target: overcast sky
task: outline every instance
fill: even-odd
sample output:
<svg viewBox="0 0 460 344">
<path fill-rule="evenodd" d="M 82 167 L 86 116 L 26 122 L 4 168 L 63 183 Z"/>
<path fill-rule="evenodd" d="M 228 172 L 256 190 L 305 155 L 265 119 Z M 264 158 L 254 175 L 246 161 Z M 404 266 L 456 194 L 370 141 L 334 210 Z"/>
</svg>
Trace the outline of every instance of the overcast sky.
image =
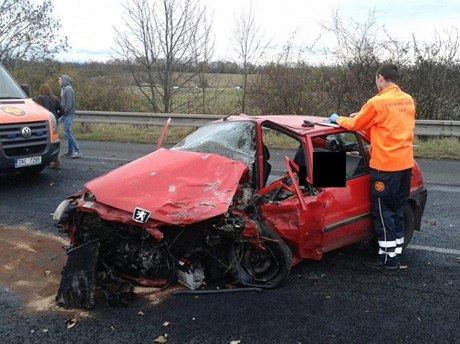
<svg viewBox="0 0 460 344">
<path fill-rule="evenodd" d="M 252 0 L 252 6 L 255 13 L 256 23 L 266 39 L 273 38 L 272 45 L 281 47 L 296 32 L 294 42 L 300 45 L 310 45 L 322 32 L 319 22 L 331 22 L 333 10 L 338 10 L 341 18 L 347 23 L 351 18 L 355 21 L 364 22 L 368 17 L 370 11 L 375 10 L 378 25 L 384 25 L 392 37 L 407 40 L 414 34 L 419 41 L 433 39 L 435 31 L 440 32 L 453 27 L 460 28 L 460 0 L 384 0 L 313 0 Z M 54 15 L 62 21 L 61 36 L 67 36 L 72 49 L 56 57 L 62 61 L 103 61 L 109 59 L 115 46 L 113 41 L 114 27 L 122 28 L 123 5 L 128 0 L 51 0 L 54 6 Z M 214 59 L 231 59 L 234 55 L 229 43 L 236 16 L 240 13 L 242 8 L 249 8 L 250 0 L 201 0 L 213 17 L 213 33 L 216 41 Z M 327 37 L 320 43 L 327 43 Z"/>
</svg>

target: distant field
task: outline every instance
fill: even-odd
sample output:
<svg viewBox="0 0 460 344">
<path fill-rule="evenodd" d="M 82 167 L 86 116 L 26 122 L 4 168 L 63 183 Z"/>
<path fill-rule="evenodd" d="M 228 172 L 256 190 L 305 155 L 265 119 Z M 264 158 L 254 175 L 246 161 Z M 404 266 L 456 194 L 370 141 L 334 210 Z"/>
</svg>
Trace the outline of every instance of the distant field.
<svg viewBox="0 0 460 344">
<path fill-rule="evenodd" d="M 238 74 L 205 73 L 206 87 L 205 92 L 200 88 L 197 80 L 188 81 L 183 87 L 174 90 L 175 94 L 173 97 L 173 108 L 172 112 L 179 113 L 195 113 L 218 114 L 226 115 L 231 114 L 239 114 L 241 111 L 240 101 L 242 93 L 242 76 Z M 131 89 L 137 97 L 142 98 L 141 93 L 137 87 L 131 87 Z M 248 75 L 249 81 L 253 80 L 258 76 L 254 75 Z M 149 111 L 148 105 L 144 104 L 145 108 L 141 111 Z M 254 110 L 248 109 L 247 113 L 256 114 Z M 160 108 L 163 106 L 159 104 Z"/>
</svg>

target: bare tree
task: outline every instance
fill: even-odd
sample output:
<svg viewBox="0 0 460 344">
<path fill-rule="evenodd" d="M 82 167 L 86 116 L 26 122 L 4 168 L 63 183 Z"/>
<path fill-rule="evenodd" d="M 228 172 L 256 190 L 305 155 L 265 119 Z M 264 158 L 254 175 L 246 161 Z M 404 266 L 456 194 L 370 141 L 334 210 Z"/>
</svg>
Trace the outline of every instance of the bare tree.
<svg viewBox="0 0 460 344">
<path fill-rule="evenodd" d="M 0 61 L 5 64 L 11 64 L 20 60 L 29 60 L 51 58 L 55 53 L 68 48 L 67 37 L 59 38 L 58 31 L 61 26 L 60 21 L 52 17 L 53 6 L 50 0 L 44 0 L 41 4 L 35 5 L 28 0 L 0 0 Z"/>
<path fill-rule="evenodd" d="M 235 25 L 232 34 L 232 42 L 233 48 L 237 54 L 238 59 L 240 66 L 240 73 L 242 76 L 242 90 L 239 98 L 242 113 L 246 112 L 246 105 L 249 82 L 249 75 L 254 73 L 255 65 L 259 62 L 265 51 L 269 43 L 265 41 L 265 39 L 258 26 L 255 19 L 255 13 L 251 3 L 249 9 L 242 9 L 238 16 L 235 17 Z"/>
<path fill-rule="evenodd" d="M 460 118 L 460 90 L 458 86 L 458 82 L 460 75 L 460 36 L 457 27 L 446 31 L 442 34 L 436 33 L 433 42 L 420 43 L 416 39 L 414 34 L 413 39 L 413 51 L 414 55 L 413 62 L 409 72 L 403 81 L 416 100 L 417 104 L 417 112 L 419 118 L 439 120 L 437 119 L 454 119 L 456 120 Z"/>
<path fill-rule="evenodd" d="M 190 86 L 199 73 L 198 63 L 206 62 L 210 58 L 209 47 L 211 24 L 206 19 L 206 9 L 201 7 L 199 1 L 189 0 L 129 0 L 125 5 L 126 12 L 123 30 L 115 29 L 115 40 L 118 46 L 117 53 L 128 65 L 137 86 L 142 94 L 149 102 L 154 112 L 170 112 L 183 105 L 180 101 L 175 100 L 175 95 L 185 87 Z M 191 102 L 188 98 L 185 102 Z"/>
<path fill-rule="evenodd" d="M 367 18 L 364 22 L 357 22 L 351 19 L 345 23 L 337 11 L 333 11 L 333 22 L 320 24 L 325 31 L 334 34 L 336 41 L 336 46 L 329 53 L 334 57 L 337 68 L 331 70 L 329 66 L 322 68 L 328 82 L 325 86 L 330 88 L 335 93 L 336 105 L 334 111 L 341 113 L 347 113 L 356 111 L 364 101 L 375 93 L 374 73 L 381 63 L 390 61 L 399 64 L 402 57 L 408 48 L 390 37 L 384 26 L 378 25 L 375 15 L 375 11 L 370 11 Z"/>
<path fill-rule="evenodd" d="M 200 90 L 201 106 L 203 115 L 206 113 L 207 97 L 207 91 L 209 87 L 209 83 L 208 76 L 210 62 L 214 52 L 214 40 L 210 40 L 210 31 L 205 35 L 209 38 L 203 41 L 205 42 L 196 42 L 194 45 L 195 48 L 199 48 L 199 50 L 195 52 L 196 56 L 197 63 L 197 67 L 198 89 Z M 203 20 L 203 24 L 200 29 L 210 30 L 212 24 L 208 24 L 208 18 L 204 17 Z M 194 38 L 200 37 L 203 35 L 199 35 Z"/>
</svg>

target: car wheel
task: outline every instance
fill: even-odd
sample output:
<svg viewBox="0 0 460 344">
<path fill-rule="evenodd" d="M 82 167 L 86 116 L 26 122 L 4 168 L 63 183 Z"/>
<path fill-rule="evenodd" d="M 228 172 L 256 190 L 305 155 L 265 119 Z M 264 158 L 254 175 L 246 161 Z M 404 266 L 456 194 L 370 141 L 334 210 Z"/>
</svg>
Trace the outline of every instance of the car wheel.
<svg viewBox="0 0 460 344">
<path fill-rule="evenodd" d="M 248 286 L 266 288 L 274 288 L 281 284 L 288 276 L 291 269 L 292 253 L 290 249 L 280 236 L 266 225 L 260 222 L 256 222 L 262 242 L 262 249 L 256 245 L 246 242 L 235 243 L 230 250 L 230 260 L 233 264 L 235 275 L 241 285 Z"/>
<path fill-rule="evenodd" d="M 415 215 L 412 206 L 408 205 L 404 211 L 405 227 L 404 241 L 403 248 L 407 247 L 411 240 L 415 229 Z M 371 246 L 377 250 L 379 249 L 378 242 L 378 241 L 375 235 L 374 236 L 370 242 Z"/>
<path fill-rule="evenodd" d="M 408 205 L 405 210 L 404 214 L 405 222 L 405 231 L 403 248 L 407 247 L 411 240 L 415 229 L 415 215 L 412 206 Z"/>
</svg>

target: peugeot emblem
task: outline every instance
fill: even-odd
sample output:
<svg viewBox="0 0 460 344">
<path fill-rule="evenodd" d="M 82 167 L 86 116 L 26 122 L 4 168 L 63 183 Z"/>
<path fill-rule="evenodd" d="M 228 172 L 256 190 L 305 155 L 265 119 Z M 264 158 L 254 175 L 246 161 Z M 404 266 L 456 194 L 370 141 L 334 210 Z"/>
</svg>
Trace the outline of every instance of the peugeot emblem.
<svg viewBox="0 0 460 344">
<path fill-rule="evenodd" d="M 24 138 L 30 138 L 32 135 L 32 130 L 28 127 L 23 127 L 21 133 Z"/>
</svg>

